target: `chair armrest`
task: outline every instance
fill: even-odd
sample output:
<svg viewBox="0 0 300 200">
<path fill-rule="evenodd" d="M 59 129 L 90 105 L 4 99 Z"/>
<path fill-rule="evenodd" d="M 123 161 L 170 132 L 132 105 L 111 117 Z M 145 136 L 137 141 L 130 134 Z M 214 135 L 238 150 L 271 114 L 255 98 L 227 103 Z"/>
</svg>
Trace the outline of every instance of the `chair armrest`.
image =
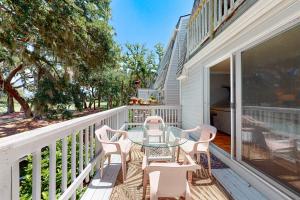
<svg viewBox="0 0 300 200">
<path fill-rule="evenodd" d="M 126 131 L 121 130 L 107 129 L 110 131 L 114 133 L 114 135 L 119 134 L 121 134 L 124 138 L 128 138 L 128 132 Z"/>
<path fill-rule="evenodd" d="M 101 145 L 102 144 L 115 145 L 118 151 L 121 151 L 121 148 L 119 142 L 115 142 L 109 141 L 100 140 Z"/>
<path fill-rule="evenodd" d="M 181 134 L 182 139 L 183 138 L 186 138 L 186 136 L 188 133 L 195 132 L 200 130 L 200 127 L 198 126 L 192 129 L 183 130 Z"/>
</svg>

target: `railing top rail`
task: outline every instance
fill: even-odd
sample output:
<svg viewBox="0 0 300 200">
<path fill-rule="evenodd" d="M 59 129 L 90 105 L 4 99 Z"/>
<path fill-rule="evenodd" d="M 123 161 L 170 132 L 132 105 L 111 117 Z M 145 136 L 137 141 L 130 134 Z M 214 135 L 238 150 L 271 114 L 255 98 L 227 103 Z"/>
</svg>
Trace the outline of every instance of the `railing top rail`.
<svg viewBox="0 0 300 200">
<path fill-rule="evenodd" d="M 33 130 L 10 136 L 0 139 L 0 156 L 9 156 L 8 151 L 10 155 L 14 155 L 15 158 L 19 158 L 28 154 L 35 150 L 43 148 L 43 147 L 68 135 L 72 134 L 72 132 L 89 125 L 94 122 L 100 120 L 108 115 L 112 115 L 126 108 L 126 106 L 122 106 L 117 108 L 97 113 L 85 116 L 51 125 Z"/>
<path fill-rule="evenodd" d="M 243 106 L 243 109 L 254 109 L 263 110 L 274 111 L 283 112 L 298 113 L 300 112 L 300 109 L 298 108 L 291 108 L 279 107 L 275 107 L 259 106 Z"/>
<path fill-rule="evenodd" d="M 180 105 L 131 105 L 126 107 L 128 107 L 128 109 L 176 109 L 180 108 Z"/>
</svg>

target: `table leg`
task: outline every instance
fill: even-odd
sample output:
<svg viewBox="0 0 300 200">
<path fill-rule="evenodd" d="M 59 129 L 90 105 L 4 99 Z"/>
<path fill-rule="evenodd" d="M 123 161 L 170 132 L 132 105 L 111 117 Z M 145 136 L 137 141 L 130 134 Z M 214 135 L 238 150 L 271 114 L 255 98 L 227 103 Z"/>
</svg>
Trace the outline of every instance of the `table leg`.
<svg viewBox="0 0 300 200">
<path fill-rule="evenodd" d="M 143 190 L 142 199 L 145 199 L 146 195 L 147 186 L 148 180 L 148 176 L 145 172 L 145 170 L 143 170 Z"/>
<path fill-rule="evenodd" d="M 178 148 L 177 153 L 177 162 L 179 162 L 180 149 L 179 145 L 177 148 Z"/>
<path fill-rule="evenodd" d="M 192 171 L 188 171 L 188 182 L 191 183 L 192 183 L 192 174 L 193 172 Z"/>
</svg>

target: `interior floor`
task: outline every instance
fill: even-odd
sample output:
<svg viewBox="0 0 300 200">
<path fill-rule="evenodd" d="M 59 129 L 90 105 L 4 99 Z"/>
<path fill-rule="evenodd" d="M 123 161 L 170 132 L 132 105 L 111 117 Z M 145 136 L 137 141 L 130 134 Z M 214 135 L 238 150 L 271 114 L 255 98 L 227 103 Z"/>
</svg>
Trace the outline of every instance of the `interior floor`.
<svg viewBox="0 0 300 200">
<path fill-rule="evenodd" d="M 231 150 L 231 137 L 230 135 L 225 133 L 221 131 L 218 131 L 216 135 L 216 137 L 213 141 L 214 144 L 225 151 L 230 154 Z"/>
</svg>

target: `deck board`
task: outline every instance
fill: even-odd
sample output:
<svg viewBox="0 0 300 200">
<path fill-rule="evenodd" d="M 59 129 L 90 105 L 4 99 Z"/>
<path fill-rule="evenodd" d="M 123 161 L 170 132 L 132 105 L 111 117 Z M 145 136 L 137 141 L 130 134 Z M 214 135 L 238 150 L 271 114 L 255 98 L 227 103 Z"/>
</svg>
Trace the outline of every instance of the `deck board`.
<svg viewBox="0 0 300 200">
<path fill-rule="evenodd" d="M 95 176 L 89 185 L 85 193 L 81 199 L 84 200 L 103 200 L 116 199 L 120 200 L 127 199 L 141 199 L 139 194 L 141 189 L 136 186 L 141 184 L 142 178 L 141 173 L 140 160 L 142 157 L 139 146 L 136 146 L 133 150 L 133 160 L 129 163 L 128 178 L 124 186 L 120 180 L 120 173 L 121 164 L 120 156 L 114 154 L 111 159 L 111 165 L 108 166 L 106 161 L 103 178 L 100 178 L 99 171 Z M 212 182 L 207 176 L 207 170 L 204 170 L 201 178 L 195 180 L 196 185 L 193 185 L 191 189 L 193 194 L 194 200 L 200 197 L 204 199 L 227 199 L 226 194 L 222 193 L 222 188 L 217 184 L 220 183 L 232 198 L 238 200 L 242 199 L 249 200 L 265 200 L 267 198 L 229 168 L 219 168 L 211 170 L 218 183 Z M 130 133 L 137 137 L 141 137 L 141 131 L 132 129 Z M 123 198 L 129 194 L 136 194 L 131 198 Z"/>
<path fill-rule="evenodd" d="M 239 199 L 248 200 L 267 200 L 267 199 L 263 194 L 258 191 L 233 171 L 232 169 L 228 168 L 223 168 L 221 169 L 213 169 L 212 172 L 213 176 L 216 178 L 232 197 L 234 199 L 241 200 Z"/>
<path fill-rule="evenodd" d="M 107 166 L 107 161 L 105 162 L 105 166 L 103 176 L 104 177 L 100 178 L 100 172 L 98 171 L 90 183 L 86 191 L 82 197 L 81 200 L 109 200 L 111 193 L 116 181 L 116 179 L 121 167 L 121 161 L 120 156 L 116 155 L 112 155 L 111 158 L 111 164 Z"/>
</svg>

